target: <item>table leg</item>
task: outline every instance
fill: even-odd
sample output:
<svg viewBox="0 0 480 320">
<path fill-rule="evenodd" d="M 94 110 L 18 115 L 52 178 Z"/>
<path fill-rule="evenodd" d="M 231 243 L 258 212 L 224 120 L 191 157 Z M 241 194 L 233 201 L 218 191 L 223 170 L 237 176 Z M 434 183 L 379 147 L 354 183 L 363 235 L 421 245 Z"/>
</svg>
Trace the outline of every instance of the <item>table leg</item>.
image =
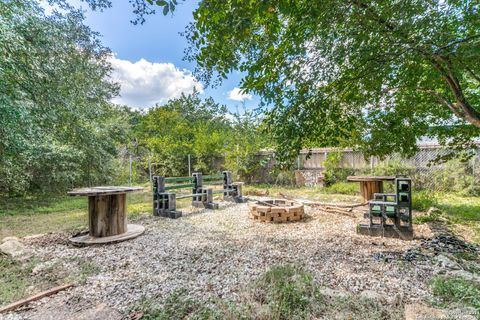
<svg viewBox="0 0 480 320">
<path fill-rule="evenodd" d="M 89 196 L 88 202 L 89 212 L 89 235 L 95 237 L 105 237 L 117 235 L 127 232 L 126 200 L 126 193 L 121 193 L 119 194 L 107 195 Z"/>
<path fill-rule="evenodd" d="M 360 184 L 361 194 L 363 198 L 364 202 L 368 202 L 368 201 L 373 199 L 374 192 L 375 193 L 383 193 L 383 182 L 381 181 L 361 181 Z"/>
</svg>

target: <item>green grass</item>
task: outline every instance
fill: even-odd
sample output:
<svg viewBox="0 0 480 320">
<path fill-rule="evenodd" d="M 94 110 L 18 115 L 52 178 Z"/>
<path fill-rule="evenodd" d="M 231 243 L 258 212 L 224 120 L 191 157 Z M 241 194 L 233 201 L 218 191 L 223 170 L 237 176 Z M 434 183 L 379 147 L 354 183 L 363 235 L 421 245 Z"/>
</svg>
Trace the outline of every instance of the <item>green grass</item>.
<svg viewBox="0 0 480 320">
<path fill-rule="evenodd" d="M 86 229 L 88 224 L 87 209 L 87 197 L 72 197 L 65 195 L 33 195 L 23 198 L 0 198 L 0 240 L 5 237 L 10 236 L 22 237 L 34 234 L 42 234 L 52 232 L 66 232 L 73 233 Z M 128 219 L 133 221 L 152 214 L 152 195 L 147 187 L 145 192 L 131 193 L 127 194 L 127 205 Z M 188 198 L 177 201 L 177 207 L 180 209 L 189 207 L 192 200 Z M 180 193 L 189 193 L 191 190 L 176 190 Z"/>
<path fill-rule="evenodd" d="M 39 195 L 31 195 L 24 197 L 9 198 L 1 197 L 0 200 L 0 217 L 7 216 L 28 215 L 47 214 L 52 213 L 73 211 L 81 209 L 87 210 L 87 203 L 84 197 L 73 197 L 44 194 Z"/>
<path fill-rule="evenodd" d="M 75 232 L 86 228 L 88 223 L 87 218 L 87 197 L 76 197 L 52 195 L 33 195 L 23 198 L 0 198 L 0 239 L 9 236 L 23 237 L 28 235 L 52 232 Z M 127 208 L 129 215 L 129 219 L 134 220 L 145 214 L 151 214 L 152 210 L 152 196 L 150 192 L 131 193 L 127 195 Z"/>
<path fill-rule="evenodd" d="M 20 260 L 13 259 L 4 255 L 0 255 L 0 305 L 7 304 L 37 293 L 63 283 L 84 283 L 87 278 L 99 272 L 100 268 L 90 261 L 82 258 L 74 258 L 63 263 L 59 261 L 41 261 L 35 258 L 31 258 Z M 32 272 L 38 267 L 35 272 Z"/>
<path fill-rule="evenodd" d="M 189 296 L 188 291 L 183 289 L 173 291 L 165 300 L 153 298 L 140 300 L 132 306 L 131 311 L 142 311 L 145 319 L 264 319 L 275 320 L 298 319 L 403 319 L 403 307 L 385 306 L 380 302 L 348 295 L 344 297 L 328 297 L 321 294 L 320 287 L 316 285 L 311 274 L 300 267 L 291 265 L 278 265 L 273 267 L 255 281 L 245 286 L 239 295 L 241 298 L 239 302 L 234 302 L 213 297 L 207 297 L 205 301 L 200 301 Z"/>
<path fill-rule="evenodd" d="M 268 191 L 268 197 L 282 197 L 282 194 L 285 195 L 308 200 L 326 202 L 340 202 L 357 203 L 362 201 L 358 191 L 358 184 L 352 183 L 353 184 L 345 183 L 338 183 L 340 184 L 335 184 L 327 188 L 318 186 L 316 187 L 306 187 L 284 186 L 269 185 L 267 184 L 249 185 L 244 187 L 244 193 L 247 195 L 254 195 L 258 192 L 263 192 Z M 353 191 L 357 189 L 357 193 Z M 341 191 L 345 193 L 340 193 Z"/>
<path fill-rule="evenodd" d="M 436 194 L 431 192 L 423 191 L 413 192 L 413 208 L 420 211 L 427 211 L 430 207 L 434 207 L 438 209 L 428 214 L 414 216 L 414 223 L 419 224 L 439 221 L 440 219 L 448 224 L 454 233 L 466 238 L 470 241 L 480 244 L 480 197 L 466 197 L 451 193 Z"/>
<path fill-rule="evenodd" d="M 25 263 L 14 260 L 6 256 L 0 255 L 0 305 L 6 304 L 19 299 L 23 297 L 27 288 L 30 283 L 30 276 L 34 266 L 35 266 L 35 262 L 31 261 Z"/>
<path fill-rule="evenodd" d="M 437 277 L 432 280 L 431 285 L 432 293 L 437 299 L 436 304 L 445 307 L 466 306 L 475 308 L 480 315 L 480 285 L 472 281 L 468 281 L 459 277 Z"/>
<path fill-rule="evenodd" d="M 338 182 L 322 189 L 323 192 L 331 194 L 337 194 L 354 195 L 359 195 L 359 188 L 358 183 L 342 182 Z"/>
<path fill-rule="evenodd" d="M 436 194 L 432 192 L 428 191 L 413 191 L 412 194 L 412 208 L 415 210 L 423 211 L 427 211 L 430 207 L 437 207 L 438 205 L 438 199 Z"/>
</svg>

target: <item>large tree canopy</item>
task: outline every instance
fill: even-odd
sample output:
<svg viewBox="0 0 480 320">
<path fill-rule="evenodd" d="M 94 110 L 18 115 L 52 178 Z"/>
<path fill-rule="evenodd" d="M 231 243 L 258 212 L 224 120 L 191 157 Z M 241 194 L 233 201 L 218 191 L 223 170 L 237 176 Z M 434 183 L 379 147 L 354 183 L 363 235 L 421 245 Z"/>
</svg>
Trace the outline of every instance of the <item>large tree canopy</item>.
<svg viewBox="0 0 480 320">
<path fill-rule="evenodd" d="M 480 133 L 480 8 L 479 1 L 339 1 L 256 1 L 244 0 L 230 1 L 203 1 L 194 13 L 195 21 L 186 32 L 192 46 L 187 57 L 198 62 L 198 72 L 207 83 L 216 76 L 225 77 L 233 70 L 238 69 L 246 73 L 242 87 L 261 96 L 265 104 L 270 106 L 270 121 L 272 130 L 287 151 L 310 145 L 338 145 L 355 143 L 371 153 L 382 155 L 397 149 L 407 154 L 413 152 L 418 138 L 425 135 L 456 138 L 455 142 L 463 144 Z"/>
<path fill-rule="evenodd" d="M 197 73 L 206 83 L 226 77 L 235 69 L 245 73 L 241 88 L 261 96 L 270 116 L 270 129 L 280 142 L 279 149 L 284 154 L 304 146 L 343 145 L 355 145 L 372 154 L 382 155 L 397 150 L 407 154 L 414 153 L 416 141 L 422 136 L 436 137 L 442 142 L 465 148 L 480 131 L 480 5 L 478 0 L 415 0 L 397 1 L 327 0 L 322 1 L 290 0 L 253 1 L 249 0 L 203 0 L 194 14 L 194 21 L 187 29 L 186 35 L 191 44 L 186 57 L 198 63 Z M 157 7 L 165 14 L 174 11 L 177 1 L 136 0 L 132 2 L 140 22 Z"/>
<path fill-rule="evenodd" d="M 109 100 L 118 90 L 117 86 L 108 79 L 112 67 L 108 64 L 109 50 L 101 45 L 96 34 L 83 24 L 83 16 L 81 12 L 64 7 L 63 13 L 57 12 L 47 15 L 35 0 L 8 0 L 0 3 L 0 191 L 21 192 L 28 189 L 62 188 L 108 180 L 110 162 L 116 154 L 116 142 L 123 138 L 127 127 L 127 118 L 122 110 L 110 105 Z"/>
<path fill-rule="evenodd" d="M 199 92 L 195 91 L 189 95 L 184 95 L 165 104 L 151 109 L 146 114 L 141 116 L 139 123 L 134 128 L 134 133 L 137 140 L 138 147 L 148 151 L 149 158 L 155 165 L 155 174 L 168 175 L 183 175 L 187 173 L 187 156 L 192 155 L 193 169 L 205 173 L 214 173 L 226 168 L 247 177 L 255 167 L 254 163 L 259 161 L 254 157 L 266 140 L 259 132 L 256 119 L 250 112 L 230 114 L 225 106 L 217 103 L 211 98 L 200 99 Z"/>
</svg>

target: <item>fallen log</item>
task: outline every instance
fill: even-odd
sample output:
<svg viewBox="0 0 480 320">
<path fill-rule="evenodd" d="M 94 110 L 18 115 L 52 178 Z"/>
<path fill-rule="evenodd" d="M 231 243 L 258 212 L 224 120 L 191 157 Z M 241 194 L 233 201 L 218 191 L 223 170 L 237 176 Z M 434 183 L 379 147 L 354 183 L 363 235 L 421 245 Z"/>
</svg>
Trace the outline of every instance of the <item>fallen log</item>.
<svg viewBox="0 0 480 320">
<path fill-rule="evenodd" d="M 323 211 L 329 213 L 339 214 L 354 218 L 356 218 L 356 217 L 353 213 L 345 211 L 331 209 L 327 209 L 324 207 L 317 207 L 318 210 Z"/>
<path fill-rule="evenodd" d="M 328 202 L 315 202 L 310 200 L 304 199 L 295 199 L 294 197 L 281 193 L 279 193 L 280 196 L 288 200 L 293 200 L 308 206 L 317 207 L 321 206 L 322 207 L 342 208 L 343 209 L 345 208 L 352 209 L 356 207 L 359 207 L 367 205 L 369 203 L 349 204 L 343 204 Z"/>
<path fill-rule="evenodd" d="M 13 303 L 0 308 L 0 314 L 6 312 L 12 311 L 24 305 L 29 303 L 43 298 L 54 294 L 58 292 L 69 288 L 73 286 L 73 284 L 66 284 L 64 285 L 58 286 L 51 289 L 47 290 L 25 299 L 23 299 Z"/>
</svg>

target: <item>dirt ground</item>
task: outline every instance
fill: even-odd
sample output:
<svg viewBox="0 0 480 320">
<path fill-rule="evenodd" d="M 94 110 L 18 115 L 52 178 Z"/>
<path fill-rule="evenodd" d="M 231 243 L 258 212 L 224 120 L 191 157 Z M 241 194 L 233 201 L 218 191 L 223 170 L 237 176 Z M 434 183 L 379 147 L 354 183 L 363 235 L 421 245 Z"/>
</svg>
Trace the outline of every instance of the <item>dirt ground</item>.
<svg viewBox="0 0 480 320">
<path fill-rule="evenodd" d="M 410 249 L 420 246 L 420 240 L 406 241 L 357 235 L 355 231 L 356 224 L 363 220 L 363 210 L 357 210 L 354 217 L 323 212 L 305 206 L 306 217 L 303 221 L 280 224 L 268 224 L 248 219 L 248 204 L 222 204 L 220 210 L 202 210 L 186 214 L 177 220 L 153 217 L 145 217 L 136 222 L 146 226 L 145 234 L 133 240 L 109 245 L 78 248 L 71 245 L 67 240 L 68 234 L 51 234 L 24 241 L 32 255 L 60 272 L 74 266 L 77 261 L 87 261 L 93 271 L 86 274 L 83 280 L 73 279 L 77 283 L 75 287 L 31 304 L 15 313 L 3 315 L 4 319 L 72 319 L 84 310 L 104 304 L 126 315 L 133 302 L 143 298 L 155 298 L 160 300 L 176 289 L 185 288 L 193 298 L 202 299 L 213 296 L 234 301 L 239 299 L 243 288 L 274 265 L 291 264 L 301 266 L 313 274 L 315 282 L 326 288 L 358 294 L 374 292 L 398 303 L 408 303 L 425 301 L 431 298 L 428 288 L 428 281 L 435 273 L 436 268 L 432 263 L 388 258 L 400 256 Z M 422 236 L 429 235 L 429 230 L 418 230 Z"/>
</svg>

